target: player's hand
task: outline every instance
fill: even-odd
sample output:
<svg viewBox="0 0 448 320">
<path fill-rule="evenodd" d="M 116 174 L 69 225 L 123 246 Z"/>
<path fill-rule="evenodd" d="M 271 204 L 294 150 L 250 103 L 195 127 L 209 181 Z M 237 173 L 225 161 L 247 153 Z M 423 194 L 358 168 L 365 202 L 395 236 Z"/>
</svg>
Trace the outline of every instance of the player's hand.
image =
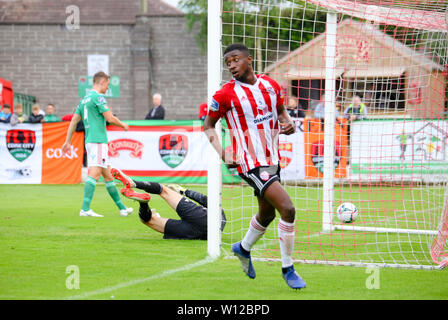
<svg viewBox="0 0 448 320">
<path fill-rule="evenodd" d="M 284 134 L 289 135 L 295 133 L 296 127 L 295 129 L 295 124 L 293 122 L 281 123 L 280 121 L 280 134 Z"/>
<path fill-rule="evenodd" d="M 238 162 L 234 161 L 225 163 L 226 165 L 229 169 L 236 168 L 240 165 Z"/>
<path fill-rule="evenodd" d="M 69 152 L 68 151 L 70 150 L 70 143 L 66 142 L 65 142 L 62 147 L 62 151 L 64 155 L 65 154 Z"/>
<path fill-rule="evenodd" d="M 126 131 L 130 130 L 129 129 L 129 125 L 126 123 L 123 124 L 123 129 Z"/>
<path fill-rule="evenodd" d="M 240 165 L 236 157 L 233 153 L 229 152 L 226 152 L 223 159 L 222 159 L 225 164 L 230 170 L 232 168 L 236 168 Z"/>
</svg>

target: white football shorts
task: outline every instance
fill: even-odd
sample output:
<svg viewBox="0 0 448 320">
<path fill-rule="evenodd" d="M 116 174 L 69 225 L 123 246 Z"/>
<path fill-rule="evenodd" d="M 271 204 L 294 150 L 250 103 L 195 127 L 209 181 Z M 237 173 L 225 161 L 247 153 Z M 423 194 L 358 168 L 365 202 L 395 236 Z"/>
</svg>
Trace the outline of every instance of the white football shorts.
<svg viewBox="0 0 448 320">
<path fill-rule="evenodd" d="M 108 152 L 108 144 L 104 143 L 87 143 L 86 145 L 87 157 L 87 167 L 99 167 L 106 168 L 110 165 L 109 161 Z"/>
</svg>

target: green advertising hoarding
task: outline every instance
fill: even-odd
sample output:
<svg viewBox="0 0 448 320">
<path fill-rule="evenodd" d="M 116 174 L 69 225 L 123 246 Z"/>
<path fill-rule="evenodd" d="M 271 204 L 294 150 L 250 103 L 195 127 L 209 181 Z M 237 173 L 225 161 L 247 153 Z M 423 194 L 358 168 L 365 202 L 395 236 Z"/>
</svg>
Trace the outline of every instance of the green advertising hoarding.
<svg viewBox="0 0 448 320">
<path fill-rule="evenodd" d="M 91 89 L 93 85 L 93 77 L 91 76 L 79 76 L 78 81 L 78 96 L 81 98 L 85 96 Z M 111 76 L 110 79 L 109 89 L 108 90 L 104 96 L 107 98 L 119 98 L 120 96 L 120 77 L 118 76 Z"/>
</svg>

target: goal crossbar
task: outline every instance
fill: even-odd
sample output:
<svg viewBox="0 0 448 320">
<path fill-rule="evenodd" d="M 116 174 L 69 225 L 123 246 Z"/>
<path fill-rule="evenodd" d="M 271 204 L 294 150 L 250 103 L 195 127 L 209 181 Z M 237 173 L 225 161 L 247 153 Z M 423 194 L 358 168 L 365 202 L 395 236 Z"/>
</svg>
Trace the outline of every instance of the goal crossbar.
<svg viewBox="0 0 448 320">
<path fill-rule="evenodd" d="M 443 12 L 424 10 L 410 9 L 398 7 L 389 7 L 377 5 L 360 3 L 360 2 L 344 0 L 309 0 L 309 2 L 319 6 L 327 8 L 336 12 L 342 12 L 358 18 L 365 19 L 379 23 L 384 23 L 407 28 L 412 28 L 428 30 L 436 32 L 447 32 L 447 27 L 445 21 L 445 13 Z"/>
</svg>

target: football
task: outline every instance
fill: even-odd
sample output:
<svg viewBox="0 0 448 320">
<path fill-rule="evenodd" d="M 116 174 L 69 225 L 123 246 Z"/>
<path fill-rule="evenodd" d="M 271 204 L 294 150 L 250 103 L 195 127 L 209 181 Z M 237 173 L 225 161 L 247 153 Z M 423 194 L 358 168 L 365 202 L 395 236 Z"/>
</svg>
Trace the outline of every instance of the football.
<svg viewBox="0 0 448 320">
<path fill-rule="evenodd" d="M 33 171 L 29 168 L 22 168 L 24 169 L 20 169 L 20 174 L 26 177 L 30 176 L 32 172 Z"/>
<path fill-rule="evenodd" d="M 352 203 L 348 202 L 345 202 L 340 205 L 337 209 L 336 213 L 337 217 L 341 222 L 346 223 L 351 223 L 355 221 L 357 219 L 358 215 L 358 210 L 356 206 Z"/>
</svg>

